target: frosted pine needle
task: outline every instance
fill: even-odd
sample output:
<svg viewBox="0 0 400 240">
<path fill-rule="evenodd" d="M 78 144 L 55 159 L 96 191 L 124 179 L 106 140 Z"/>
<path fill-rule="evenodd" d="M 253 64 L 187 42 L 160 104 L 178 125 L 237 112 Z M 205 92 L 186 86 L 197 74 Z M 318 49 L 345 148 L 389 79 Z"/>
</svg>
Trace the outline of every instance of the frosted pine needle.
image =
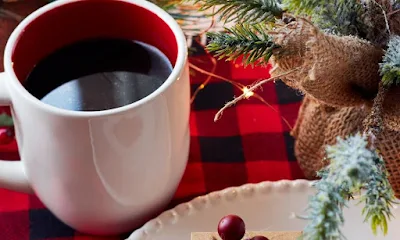
<svg viewBox="0 0 400 240">
<path fill-rule="evenodd" d="M 383 62 L 380 65 L 380 75 L 381 73 L 383 83 L 387 86 L 389 86 L 393 84 L 399 84 L 400 82 L 400 36 L 395 35 L 391 37 L 388 44 L 388 48 L 383 58 Z"/>
<path fill-rule="evenodd" d="M 391 208 L 395 198 L 391 187 L 387 179 L 387 173 L 382 158 L 378 155 L 376 151 L 369 148 L 366 135 L 357 134 L 346 139 L 338 138 L 337 144 L 326 147 L 327 159 L 331 162 L 328 166 L 320 172 L 321 179 L 315 185 L 317 192 L 309 201 L 308 216 L 304 217 L 309 223 L 304 230 L 302 240 L 328 240 L 345 239 L 340 229 L 344 223 L 343 210 L 348 200 L 353 194 L 365 189 L 360 200 L 365 204 L 363 211 L 366 221 L 370 222 L 373 232 L 377 235 L 377 229 L 381 229 L 385 235 L 387 232 L 387 221 L 391 214 Z"/>
</svg>

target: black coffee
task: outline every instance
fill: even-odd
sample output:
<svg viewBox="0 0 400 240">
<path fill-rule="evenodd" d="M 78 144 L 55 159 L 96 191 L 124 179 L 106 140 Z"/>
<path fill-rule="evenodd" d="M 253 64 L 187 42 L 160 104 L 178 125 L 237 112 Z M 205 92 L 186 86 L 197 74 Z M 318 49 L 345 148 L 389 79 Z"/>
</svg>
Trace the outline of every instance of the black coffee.
<svg viewBox="0 0 400 240">
<path fill-rule="evenodd" d="M 168 77 L 172 70 L 171 64 L 165 55 L 154 47 L 140 42 L 118 39 L 92 39 L 73 44 L 58 50 L 38 63 L 25 81 L 25 88 L 35 97 L 48 104 L 65 109 L 79 111 L 97 111 L 115 108 L 130 104 L 143 98 L 150 94 L 163 84 Z"/>
</svg>

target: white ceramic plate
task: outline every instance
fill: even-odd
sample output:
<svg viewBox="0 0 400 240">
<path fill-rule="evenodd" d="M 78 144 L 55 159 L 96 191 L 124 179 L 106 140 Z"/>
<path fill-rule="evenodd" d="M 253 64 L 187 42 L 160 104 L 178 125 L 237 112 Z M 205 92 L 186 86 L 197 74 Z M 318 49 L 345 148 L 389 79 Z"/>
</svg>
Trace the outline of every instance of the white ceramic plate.
<svg viewBox="0 0 400 240">
<path fill-rule="evenodd" d="M 286 230 L 302 230 L 307 222 L 293 217 L 293 213 L 302 214 L 307 205 L 308 197 L 313 193 L 312 182 L 301 180 L 291 181 L 265 182 L 257 184 L 249 184 L 239 187 L 227 189 L 196 198 L 188 203 L 184 203 L 171 210 L 166 211 L 156 218 L 150 221 L 141 228 L 132 233 L 128 240 L 190 240 L 190 236 L 191 232 L 211 231 L 216 231 L 218 221 L 224 216 L 228 214 L 236 214 L 242 217 L 245 221 L 248 230 L 267 230 L 271 231 Z M 350 240 L 373 240 L 377 239 L 388 240 L 396 240 L 400 239 L 400 211 L 397 207 L 394 211 L 395 218 L 389 223 L 389 233 L 384 237 L 382 236 L 374 237 L 368 224 L 363 222 L 361 211 L 362 205 L 356 206 L 354 202 L 345 212 L 346 223 L 343 229 L 345 236 Z"/>
</svg>

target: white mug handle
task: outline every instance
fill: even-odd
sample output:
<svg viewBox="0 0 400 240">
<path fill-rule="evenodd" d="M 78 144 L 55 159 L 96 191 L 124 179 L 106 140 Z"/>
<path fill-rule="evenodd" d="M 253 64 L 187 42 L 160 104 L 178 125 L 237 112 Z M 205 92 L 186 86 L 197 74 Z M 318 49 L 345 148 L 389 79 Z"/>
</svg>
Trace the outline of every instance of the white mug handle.
<svg viewBox="0 0 400 240">
<path fill-rule="evenodd" d="M 10 161 L 0 160 L 0 188 L 3 188 L 15 191 L 26 193 L 34 193 L 29 183 L 25 173 L 24 167 L 21 161 Z M 0 75 L 0 106 L 11 106 L 11 99 L 6 85 L 7 77 L 6 73 L 2 72 Z"/>
</svg>

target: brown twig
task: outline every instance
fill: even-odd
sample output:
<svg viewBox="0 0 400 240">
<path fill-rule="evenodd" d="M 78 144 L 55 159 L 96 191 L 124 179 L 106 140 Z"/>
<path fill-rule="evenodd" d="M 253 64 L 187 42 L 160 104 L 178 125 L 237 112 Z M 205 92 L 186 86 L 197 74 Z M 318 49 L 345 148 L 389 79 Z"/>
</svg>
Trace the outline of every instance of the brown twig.
<svg viewBox="0 0 400 240">
<path fill-rule="evenodd" d="M 266 83 L 280 78 L 284 76 L 286 76 L 294 72 L 299 70 L 301 68 L 296 68 L 289 71 L 271 78 L 266 79 L 259 81 L 252 86 L 248 89 L 248 92 L 252 92 Z M 214 119 L 215 122 L 219 120 L 221 117 L 224 111 L 225 110 L 230 107 L 234 105 L 240 101 L 248 97 L 247 94 L 247 92 L 242 93 L 239 97 L 235 98 L 231 101 L 225 104 L 225 106 L 220 109 L 215 116 Z"/>
<path fill-rule="evenodd" d="M 395 14 L 399 13 L 400 11 L 400 9 L 398 9 L 389 13 L 387 13 L 387 16 L 390 17 Z"/>
<path fill-rule="evenodd" d="M 382 5 L 376 2 L 377 1 L 371 1 L 375 4 L 382 10 L 382 14 L 383 14 L 387 30 L 390 36 L 391 32 L 389 22 L 387 14 L 385 10 Z"/>
<path fill-rule="evenodd" d="M 237 88 L 242 91 L 246 86 L 223 77 L 215 74 L 213 72 L 209 72 L 200 68 L 195 65 L 191 63 L 189 63 L 189 67 L 197 71 L 210 77 L 210 76 L 218 79 L 222 80 L 231 84 Z M 260 101 L 264 104 L 266 105 L 277 114 L 280 112 L 276 109 L 270 104 L 264 100 L 261 96 L 256 93 L 251 97 L 253 97 Z M 200 85 L 195 91 L 194 95 L 191 100 L 194 100 L 198 92 L 206 87 L 206 86 L 211 79 L 207 77 L 207 80 Z M 282 120 L 285 124 L 292 131 L 293 127 L 285 117 L 281 116 L 280 116 Z"/>
</svg>

